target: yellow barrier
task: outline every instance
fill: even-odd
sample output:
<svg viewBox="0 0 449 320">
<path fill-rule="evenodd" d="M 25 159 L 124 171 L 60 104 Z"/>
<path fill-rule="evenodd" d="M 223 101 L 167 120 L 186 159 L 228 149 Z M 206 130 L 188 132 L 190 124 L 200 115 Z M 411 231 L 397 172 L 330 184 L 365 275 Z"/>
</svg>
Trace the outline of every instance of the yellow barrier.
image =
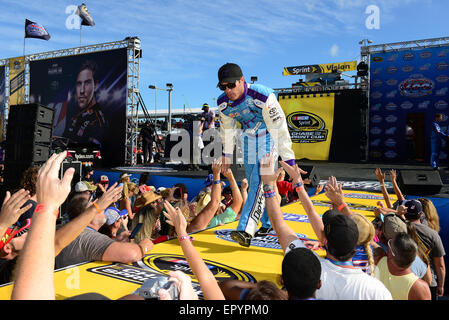
<svg viewBox="0 0 449 320">
<path fill-rule="evenodd" d="M 62 299 L 89 292 L 96 292 L 104 295 L 111 299 L 117 299 L 138 289 L 145 280 L 160 274 L 167 274 L 171 270 L 180 270 L 192 276 L 196 289 L 200 294 L 200 288 L 185 260 L 177 238 L 163 243 L 156 244 L 150 253 L 137 263 L 131 265 L 99 262 L 91 262 L 60 270 L 55 272 L 55 285 L 56 299 Z M 218 280 L 235 279 L 250 281 L 270 280 L 280 285 L 279 279 L 283 254 L 276 237 L 274 233 L 262 238 L 253 238 L 250 248 L 242 247 L 230 239 L 230 232 L 237 227 L 237 221 L 226 225 L 209 229 L 193 234 L 195 247 Z M 317 239 L 300 203 L 296 202 L 282 207 L 285 221 L 301 238 Z M 370 220 L 374 219 L 373 209 L 379 200 L 383 201 L 382 194 L 356 191 L 345 190 L 345 200 L 354 212 L 362 213 Z M 321 215 L 329 208 L 329 199 L 323 194 L 312 197 L 317 213 Z M 9 300 L 12 290 L 12 284 L 0 286 L 0 299 Z M 396 196 L 390 195 L 392 202 L 397 200 Z M 322 256 L 326 253 L 321 249 L 318 254 Z"/>
</svg>

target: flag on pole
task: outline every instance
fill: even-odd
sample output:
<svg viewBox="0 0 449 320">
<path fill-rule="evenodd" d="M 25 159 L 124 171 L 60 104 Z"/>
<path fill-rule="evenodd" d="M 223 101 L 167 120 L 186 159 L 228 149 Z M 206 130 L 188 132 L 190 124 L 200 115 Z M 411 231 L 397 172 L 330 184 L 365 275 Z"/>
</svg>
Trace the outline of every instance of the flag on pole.
<svg viewBox="0 0 449 320">
<path fill-rule="evenodd" d="M 90 26 L 94 26 L 95 24 L 95 23 L 93 19 L 87 9 L 86 5 L 84 3 L 80 5 L 79 5 L 77 10 L 76 13 L 81 19 L 81 25 Z"/>
<path fill-rule="evenodd" d="M 25 38 L 36 38 L 45 40 L 49 40 L 50 39 L 50 35 L 46 29 L 41 25 L 35 22 L 26 19 L 25 24 Z"/>
</svg>

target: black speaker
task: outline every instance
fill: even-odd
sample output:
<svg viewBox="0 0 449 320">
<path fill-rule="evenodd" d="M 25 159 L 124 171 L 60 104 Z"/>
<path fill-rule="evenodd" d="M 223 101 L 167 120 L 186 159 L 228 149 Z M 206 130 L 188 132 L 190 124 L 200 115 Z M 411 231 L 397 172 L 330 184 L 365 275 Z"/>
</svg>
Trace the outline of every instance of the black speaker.
<svg viewBox="0 0 449 320">
<path fill-rule="evenodd" d="M 10 107 L 6 136 L 5 163 L 13 163 L 18 161 L 34 163 L 45 162 L 50 155 L 50 151 L 52 132 L 53 115 L 54 115 L 53 109 L 37 104 L 26 104 L 22 105 L 14 105 Z"/>
<path fill-rule="evenodd" d="M 318 171 L 318 169 L 314 166 L 301 165 L 300 168 L 308 173 L 304 174 L 301 175 L 301 176 L 303 180 L 308 179 L 310 179 L 310 183 L 311 184 L 307 185 L 314 188 L 318 186 L 320 181 L 320 177 Z"/>
<path fill-rule="evenodd" d="M 432 195 L 440 193 L 443 185 L 439 172 L 436 170 L 400 170 L 398 180 L 398 184 L 401 190 L 404 195 L 410 195 L 425 196 Z"/>
<path fill-rule="evenodd" d="M 52 127 L 54 114 L 53 109 L 47 107 L 39 104 L 24 104 L 22 105 L 14 105 L 10 107 L 8 118 L 6 136 L 5 159 L 5 186 L 8 190 L 12 191 L 19 188 L 21 179 L 24 171 L 32 166 L 41 165 L 50 157 L 51 149 Z"/>
<path fill-rule="evenodd" d="M 25 124 L 39 124 L 52 126 L 54 113 L 53 109 L 36 103 L 32 104 L 12 105 L 10 108 L 8 118 L 8 123 Z"/>
</svg>

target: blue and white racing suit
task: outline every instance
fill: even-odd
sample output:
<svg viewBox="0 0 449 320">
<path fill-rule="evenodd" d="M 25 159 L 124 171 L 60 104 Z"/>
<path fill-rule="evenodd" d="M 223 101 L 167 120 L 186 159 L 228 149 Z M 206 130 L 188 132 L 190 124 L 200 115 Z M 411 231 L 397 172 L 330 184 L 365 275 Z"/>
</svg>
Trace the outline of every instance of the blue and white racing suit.
<svg viewBox="0 0 449 320">
<path fill-rule="evenodd" d="M 438 166 L 439 159 L 441 148 L 441 143 L 442 145 L 441 139 L 447 139 L 447 135 L 446 134 L 442 132 L 441 128 L 438 123 L 439 122 L 434 121 L 432 124 L 432 129 L 430 137 L 431 137 L 431 155 L 430 164 L 432 168 L 437 168 Z"/>
<path fill-rule="evenodd" d="M 244 83 L 244 94 L 238 100 L 230 101 L 224 92 L 217 100 L 220 123 L 220 134 L 223 146 L 223 156 L 232 158 L 233 151 L 239 127 L 242 131 L 240 137 L 243 148 L 243 157 L 246 176 L 249 186 L 247 200 L 243 207 L 237 230 L 247 232 L 253 237 L 261 220 L 263 227 L 267 228 L 271 226 L 265 207 L 265 201 L 263 187 L 260 176 L 260 161 L 267 153 L 272 152 L 276 155 L 280 155 L 282 159 L 292 165 L 295 161 L 295 155 L 292 149 L 292 144 L 284 113 L 272 89 L 258 84 L 250 84 Z"/>
</svg>

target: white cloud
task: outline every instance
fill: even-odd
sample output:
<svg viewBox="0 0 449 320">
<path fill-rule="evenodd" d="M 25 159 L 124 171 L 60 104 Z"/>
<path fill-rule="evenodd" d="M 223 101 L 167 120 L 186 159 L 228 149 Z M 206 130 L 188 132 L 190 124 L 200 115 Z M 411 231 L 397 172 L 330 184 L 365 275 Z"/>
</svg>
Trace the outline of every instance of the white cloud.
<svg viewBox="0 0 449 320">
<path fill-rule="evenodd" d="M 337 44 L 333 44 L 330 50 L 330 54 L 332 57 L 336 57 L 338 55 L 339 51 L 339 46 Z"/>
</svg>

